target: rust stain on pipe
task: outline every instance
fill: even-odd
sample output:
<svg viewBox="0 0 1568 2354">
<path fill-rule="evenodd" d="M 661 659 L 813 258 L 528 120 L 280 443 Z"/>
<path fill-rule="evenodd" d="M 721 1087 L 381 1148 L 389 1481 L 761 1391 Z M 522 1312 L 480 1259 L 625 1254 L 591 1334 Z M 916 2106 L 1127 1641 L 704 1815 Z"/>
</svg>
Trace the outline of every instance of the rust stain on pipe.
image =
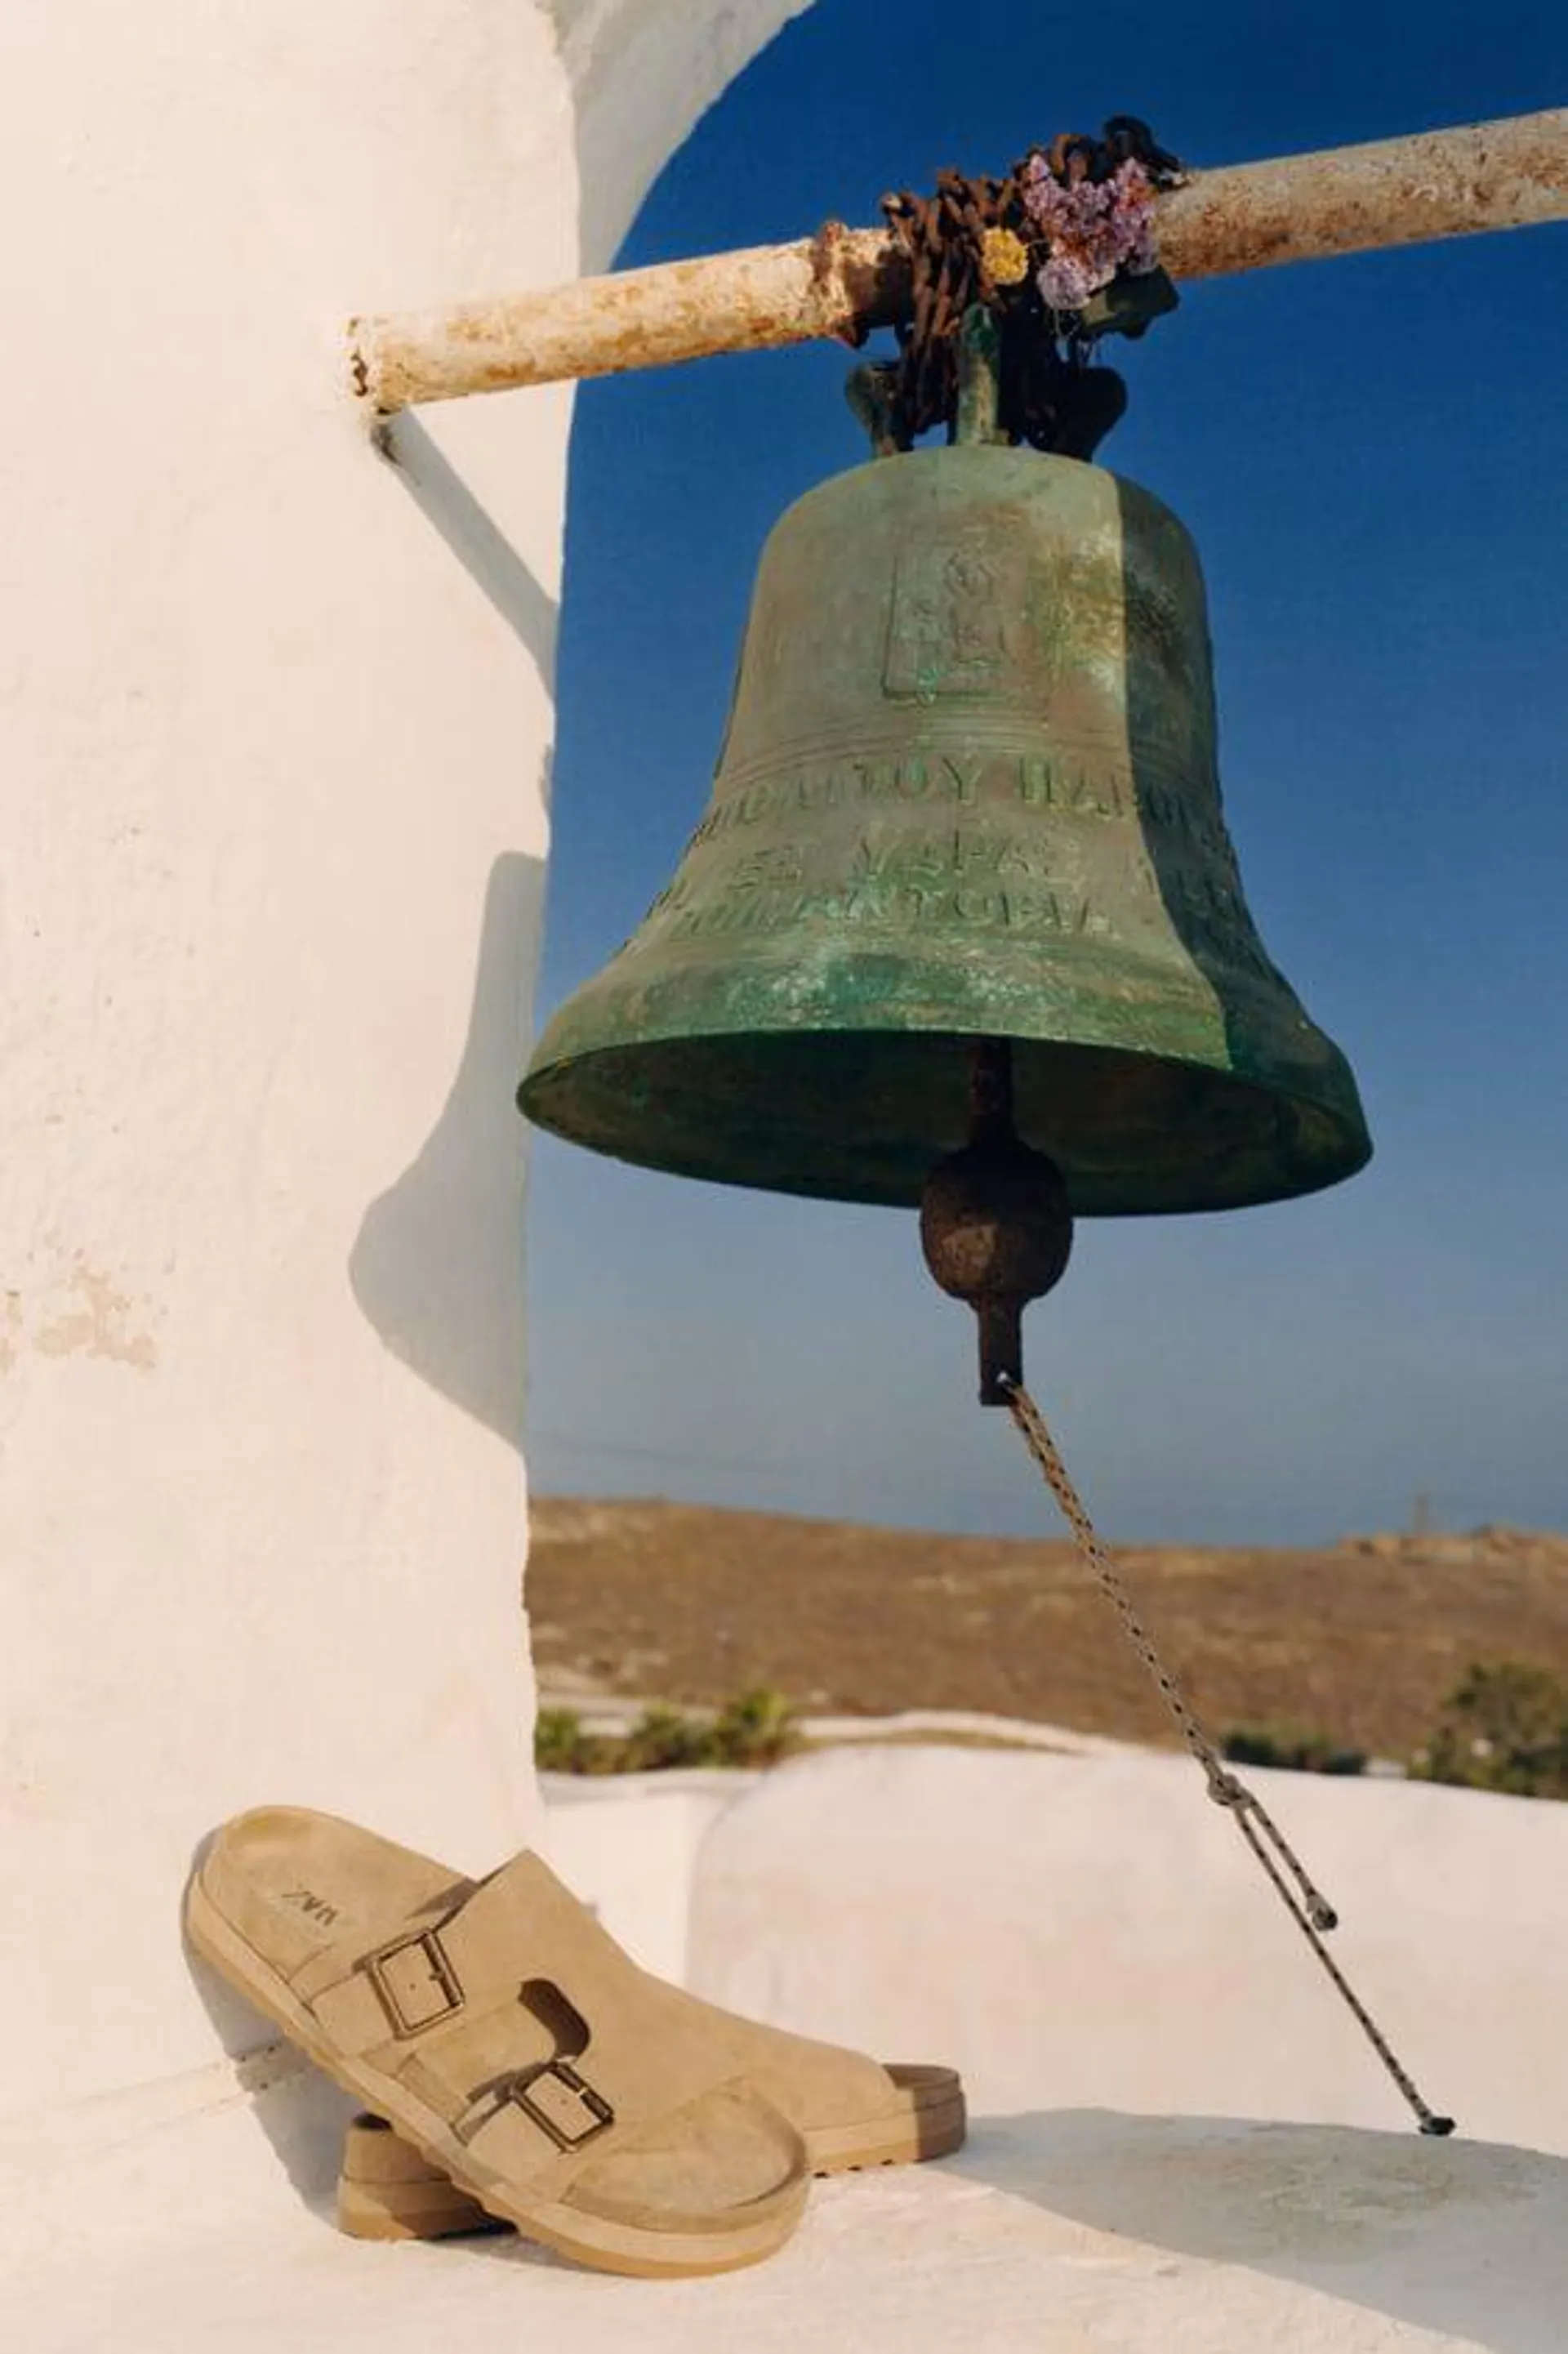
<svg viewBox="0 0 1568 2354">
<path fill-rule="evenodd" d="M 1160 202 L 1160 257 L 1173 275 L 1186 279 L 1231 274 L 1282 263 L 1534 225 L 1568 215 L 1568 110 L 1408 138 L 1204 173 Z"/>
<path fill-rule="evenodd" d="M 685 362 L 725 350 L 768 349 L 827 336 L 854 341 L 905 316 L 909 284 L 901 252 L 886 229 L 850 229 L 836 222 L 800 243 L 700 257 L 410 317 L 356 320 L 350 324 L 350 377 L 356 400 L 382 416 L 416 403 Z M 1528 226 L 1568 217 L 1568 109 L 1202 173 L 1160 199 L 1160 258 L 1174 277 L 1197 279 L 1387 247 Z"/>
</svg>

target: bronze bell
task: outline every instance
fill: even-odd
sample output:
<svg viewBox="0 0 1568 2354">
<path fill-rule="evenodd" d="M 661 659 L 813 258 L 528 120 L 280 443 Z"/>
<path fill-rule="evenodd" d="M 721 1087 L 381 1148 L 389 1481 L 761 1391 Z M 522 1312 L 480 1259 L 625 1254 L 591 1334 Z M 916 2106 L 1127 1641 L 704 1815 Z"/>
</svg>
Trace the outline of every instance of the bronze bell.
<svg viewBox="0 0 1568 2354">
<path fill-rule="evenodd" d="M 882 458 L 823 483 L 787 511 L 766 545 L 711 801 L 669 885 L 629 942 L 546 1025 L 520 1090 L 521 1108 L 539 1125 L 614 1157 L 704 1179 L 862 1202 L 915 1205 L 935 1162 L 965 1142 L 972 1041 L 1009 1040 L 1017 1129 L 1059 1170 L 1074 1215 L 1215 1210 L 1306 1193 L 1354 1173 L 1372 1150 L 1351 1073 L 1267 957 L 1245 905 L 1220 803 L 1205 594 L 1192 542 L 1159 500 L 1097 466 L 982 442 Z"/>
</svg>

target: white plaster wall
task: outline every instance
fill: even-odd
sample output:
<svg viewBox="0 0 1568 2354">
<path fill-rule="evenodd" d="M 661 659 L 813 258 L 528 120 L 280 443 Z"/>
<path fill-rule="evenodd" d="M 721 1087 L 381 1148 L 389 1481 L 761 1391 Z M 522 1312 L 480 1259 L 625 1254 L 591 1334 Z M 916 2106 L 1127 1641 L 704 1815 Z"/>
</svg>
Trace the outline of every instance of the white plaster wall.
<svg viewBox="0 0 1568 2354">
<path fill-rule="evenodd" d="M 546 1813 L 537 1845 L 551 1867 L 595 1913 L 609 1932 L 641 1966 L 671 1982 L 683 1983 L 688 1972 L 690 1920 L 694 1873 L 706 1833 L 751 1778 L 733 1772 L 695 1770 L 590 1779 L 552 1775 L 542 1777 Z"/>
<path fill-rule="evenodd" d="M 656 43 L 647 6 L 517 1 L 13 0 L 0 17 L 0 294 L 7 336 L 0 726 L 0 2010 L 10 2023 L 0 2109 L 12 2113 L 200 2066 L 217 2047 L 177 1939 L 177 1898 L 195 1842 L 228 1810 L 271 1797 L 334 1807 L 474 1867 L 519 1842 L 535 1819 L 522 1622 L 520 1129 L 511 1104 L 537 938 L 569 395 L 522 394 L 401 428 L 391 465 L 372 455 L 343 385 L 344 323 L 354 311 L 421 306 L 602 267 L 652 174 L 711 95 L 792 10 L 787 0 L 666 7 Z"/>
<path fill-rule="evenodd" d="M 928 1749 L 828 1753 L 767 1776 L 718 1819 L 698 1851 L 687 1980 L 699 1992 L 762 2017 L 905 2060 L 942 2060 L 963 2068 L 975 2115 L 1020 2115 L 1043 2136 L 1079 2112 L 1299 2121 L 1414 2134 L 1409 2113 L 1191 1760 L 1144 1753 L 1072 1757 Z M 1467 2146 L 1488 2139 L 1568 2157 L 1568 2051 L 1561 2029 L 1568 1918 L 1568 1807 L 1417 1784 L 1249 1772 L 1247 1776 L 1341 1918 L 1332 1951 L 1434 2109 L 1457 2115 Z"/>
</svg>

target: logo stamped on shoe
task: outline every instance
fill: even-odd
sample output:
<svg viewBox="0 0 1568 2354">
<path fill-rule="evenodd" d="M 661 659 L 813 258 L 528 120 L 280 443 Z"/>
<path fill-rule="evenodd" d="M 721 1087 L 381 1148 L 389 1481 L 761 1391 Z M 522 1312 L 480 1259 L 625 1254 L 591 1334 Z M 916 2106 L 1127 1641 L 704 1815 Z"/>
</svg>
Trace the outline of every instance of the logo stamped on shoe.
<svg viewBox="0 0 1568 2354">
<path fill-rule="evenodd" d="M 342 1917 L 341 1909 L 305 1887 L 300 1886 L 285 1890 L 280 1901 L 283 1903 L 294 1906 L 325 1926 L 334 1926 Z"/>
</svg>

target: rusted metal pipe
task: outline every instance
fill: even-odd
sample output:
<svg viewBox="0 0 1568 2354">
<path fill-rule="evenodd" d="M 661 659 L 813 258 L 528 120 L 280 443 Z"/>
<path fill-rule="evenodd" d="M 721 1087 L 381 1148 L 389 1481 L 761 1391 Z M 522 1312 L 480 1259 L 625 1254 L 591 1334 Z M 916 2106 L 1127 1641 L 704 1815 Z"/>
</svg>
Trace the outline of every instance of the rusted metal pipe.
<svg viewBox="0 0 1568 2354">
<path fill-rule="evenodd" d="M 687 260 L 415 315 L 351 322 L 353 389 L 369 411 L 383 415 L 419 403 L 686 361 L 726 351 L 770 348 L 895 323 L 907 299 L 907 274 L 889 232 L 830 225 L 810 240 Z M 1568 108 L 1198 174 L 1160 199 L 1160 259 L 1173 277 L 1191 279 L 1568 218 Z"/>
</svg>

